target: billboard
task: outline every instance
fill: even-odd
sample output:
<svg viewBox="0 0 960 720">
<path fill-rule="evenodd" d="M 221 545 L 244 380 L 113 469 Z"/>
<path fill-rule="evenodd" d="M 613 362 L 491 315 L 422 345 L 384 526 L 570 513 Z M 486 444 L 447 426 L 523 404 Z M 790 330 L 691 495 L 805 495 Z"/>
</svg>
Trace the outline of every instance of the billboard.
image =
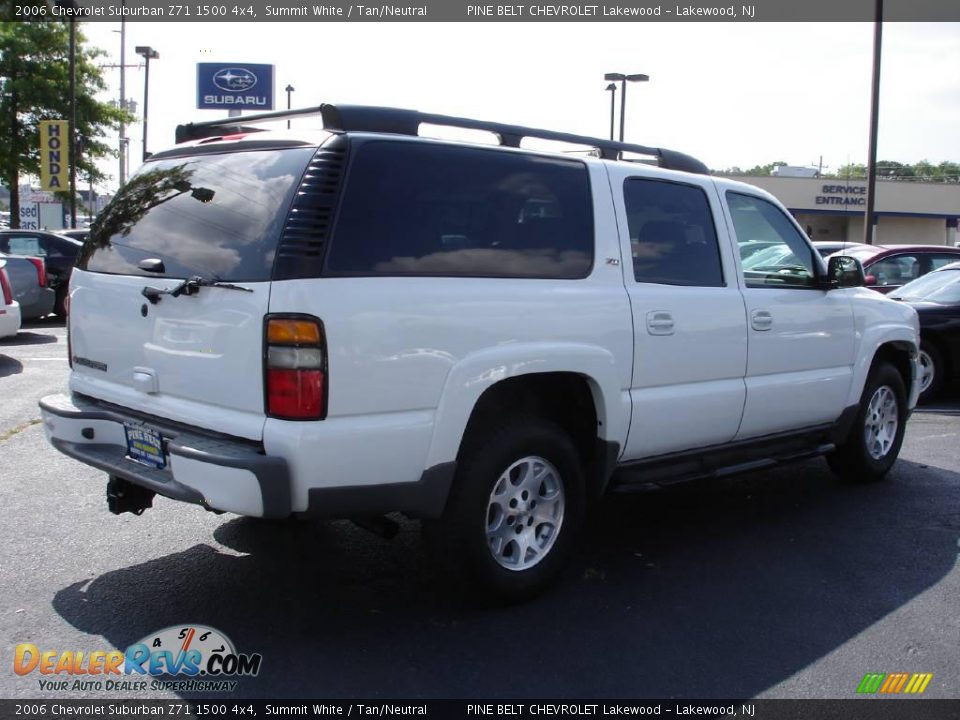
<svg viewBox="0 0 960 720">
<path fill-rule="evenodd" d="M 64 120 L 48 120 L 39 122 L 40 138 L 40 183 L 43 190 L 51 190 L 68 191 L 68 173 L 69 159 L 68 122 Z"/>
<path fill-rule="evenodd" d="M 272 110 L 274 106 L 274 66 L 269 64 L 227 63 L 197 63 L 197 109 L 257 110 L 261 111 Z"/>
</svg>

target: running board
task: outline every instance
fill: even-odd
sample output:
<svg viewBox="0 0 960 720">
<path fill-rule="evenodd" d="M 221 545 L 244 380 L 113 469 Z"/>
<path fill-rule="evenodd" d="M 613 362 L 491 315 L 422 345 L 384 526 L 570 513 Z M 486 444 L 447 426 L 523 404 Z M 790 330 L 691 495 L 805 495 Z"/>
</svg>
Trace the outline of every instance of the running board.
<svg viewBox="0 0 960 720">
<path fill-rule="evenodd" d="M 613 492 L 644 492 L 661 487 L 702 479 L 720 478 L 820 456 L 835 450 L 836 446 L 831 436 L 834 425 L 808 429 L 804 432 L 773 436 L 692 451 L 659 456 L 619 466 L 613 474 L 609 488 Z"/>
</svg>

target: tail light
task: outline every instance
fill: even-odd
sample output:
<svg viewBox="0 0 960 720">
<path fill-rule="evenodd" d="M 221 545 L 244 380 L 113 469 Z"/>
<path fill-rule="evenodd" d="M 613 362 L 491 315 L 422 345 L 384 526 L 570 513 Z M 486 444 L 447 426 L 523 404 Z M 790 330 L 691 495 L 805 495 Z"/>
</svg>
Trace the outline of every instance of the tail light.
<svg viewBox="0 0 960 720">
<path fill-rule="evenodd" d="M 38 281 L 41 288 L 45 288 L 47 285 L 47 277 L 44 260 L 41 258 L 31 257 L 27 259 L 35 266 L 38 276 Z"/>
<path fill-rule="evenodd" d="M 320 420 L 326 417 L 327 403 L 327 358 L 325 337 L 322 324 L 318 319 L 308 316 L 271 316 L 267 318 L 264 366 L 264 377 L 266 414 L 271 417 L 293 420 Z"/>
<path fill-rule="evenodd" d="M 3 268 L 0 268 L 0 288 L 2 288 L 2 292 L 4 304 L 8 306 L 13 304 L 13 298 L 12 290 L 6 272 Z"/>
</svg>

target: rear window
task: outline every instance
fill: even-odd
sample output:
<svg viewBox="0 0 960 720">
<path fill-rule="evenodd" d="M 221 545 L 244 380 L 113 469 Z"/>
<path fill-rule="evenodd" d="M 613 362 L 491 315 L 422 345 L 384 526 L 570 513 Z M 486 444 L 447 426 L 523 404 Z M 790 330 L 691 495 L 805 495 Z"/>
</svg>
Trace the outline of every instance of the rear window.
<svg viewBox="0 0 960 720">
<path fill-rule="evenodd" d="M 137 263 L 149 257 L 163 260 L 166 276 L 181 278 L 197 275 L 231 281 L 269 281 L 278 241 L 294 191 L 315 148 L 293 148 L 179 157 L 148 162 L 133 176 L 98 217 L 78 261 L 78 267 L 94 272 L 157 276 L 139 269 Z"/>
<path fill-rule="evenodd" d="M 419 143 L 374 141 L 356 147 L 326 266 L 327 275 L 422 275 L 577 279 L 589 274 L 593 261 L 593 222 L 588 170 L 582 162 L 491 150 Z"/>
</svg>

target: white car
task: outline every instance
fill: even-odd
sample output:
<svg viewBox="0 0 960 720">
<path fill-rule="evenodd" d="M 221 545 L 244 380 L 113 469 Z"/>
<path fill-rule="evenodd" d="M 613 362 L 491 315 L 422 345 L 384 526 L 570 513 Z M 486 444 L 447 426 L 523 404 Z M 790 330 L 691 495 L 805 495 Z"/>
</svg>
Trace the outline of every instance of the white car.
<svg viewBox="0 0 960 720">
<path fill-rule="evenodd" d="M 499 597 L 523 598 L 555 578 L 572 553 L 587 504 L 596 496 L 665 480 L 719 476 L 820 454 L 847 480 L 876 480 L 887 474 L 896 459 L 918 391 L 918 320 L 913 309 L 864 289 L 862 268 L 849 258 L 822 259 L 792 217 L 770 194 L 751 186 L 712 176 L 701 162 L 680 153 L 540 130 L 393 109 L 321 106 L 325 132 L 248 132 L 256 116 L 179 127 L 180 146 L 153 155 L 102 212 L 73 272 L 70 291 L 71 394 L 45 398 L 41 404 L 45 432 L 57 450 L 107 472 L 110 510 L 143 513 L 156 493 L 212 510 L 273 519 L 307 514 L 368 519 L 396 510 L 419 518 L 444 564 Z M 499 147 L 419 137 L 421 123 L 487 130 L 502 140 Z M 521 149 L 524 136 L 595 147 L 592 157 Z M 743 267 L 738 245 L 759 240 L 776 246 L 762 267 Z M 660 167 L 619 159 L 624 152 L 651 155 Z"/>
<path fill-rule="evenodd" d="M 0 257 L 0 338 L 15 336 L 19 332 L 21 325 L 21 315 L 19 303 L 14 298 L 12 287 L 5 268 L 6 260 Z"/>
</svg>

